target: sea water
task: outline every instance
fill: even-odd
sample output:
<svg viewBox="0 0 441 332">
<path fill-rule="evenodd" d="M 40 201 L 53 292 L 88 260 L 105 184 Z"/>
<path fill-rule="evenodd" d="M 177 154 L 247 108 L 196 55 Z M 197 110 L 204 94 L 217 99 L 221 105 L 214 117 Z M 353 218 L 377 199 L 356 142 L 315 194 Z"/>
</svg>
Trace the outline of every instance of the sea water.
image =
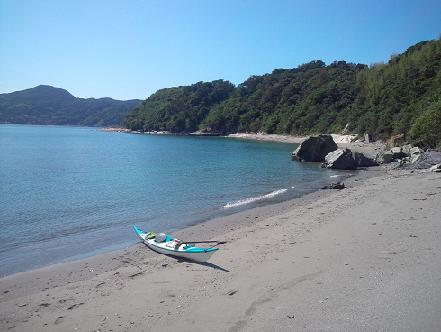
<svg viewBox="0 0 441 332">
<path fill-rule="evenodd" d="M 146 230 L 171 231 L 224 214 L 300 196 L 334 180 L 332 176 L 341 174 L 335 171 L 320 169 L 316 163 L 291 162 L 291 153 L 295 146 L 291 144 L 239 140 L 219 137 L 204 137 L 149 135 L 105 132 L 95 128 L 55 126 L 0 125 L 0 276 L 41 266 L 123 247 L 138 241 L 130 225 L 137 225 Z"/>
</svg>

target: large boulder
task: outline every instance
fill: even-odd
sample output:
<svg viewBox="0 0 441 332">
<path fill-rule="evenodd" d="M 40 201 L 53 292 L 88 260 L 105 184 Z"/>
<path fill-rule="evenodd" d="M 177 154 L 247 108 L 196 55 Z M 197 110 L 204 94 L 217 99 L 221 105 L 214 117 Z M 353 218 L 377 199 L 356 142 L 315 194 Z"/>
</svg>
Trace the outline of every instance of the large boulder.
<svg viewBox="0 0 441 332">
<path fill-rule="evenodd" d="M 337 145 L 334 141 L 331 135 L 320 135 L 318 136 L 312 136 L 307 139 L 299 145 L 299 146 L 292 154 L 292 159 L 294 160 L 310 162 L 321 162 L 325 161 L 325 158 L 328 153 L 337 150 Z"/>
<path fill-rule="evenodd" d="M 371 158 L 366 157 L 363 153 L 358 152 L 354 152 L 352 155 L 352 156 L 356 163 L 358 167 L 368 167 L 377 166 L 379 165 L 377 161 Z"/>
<path fill-rule="evenodd" d="M 347 149 L 338 149 L 331 152 L 326 155 L 325 160 L 325 167 L 328 168 L 335 169 L 350 170 L 354 170 L 357 168 L 357 164 L 352 155 L 351 150 Z"/>
</svg>

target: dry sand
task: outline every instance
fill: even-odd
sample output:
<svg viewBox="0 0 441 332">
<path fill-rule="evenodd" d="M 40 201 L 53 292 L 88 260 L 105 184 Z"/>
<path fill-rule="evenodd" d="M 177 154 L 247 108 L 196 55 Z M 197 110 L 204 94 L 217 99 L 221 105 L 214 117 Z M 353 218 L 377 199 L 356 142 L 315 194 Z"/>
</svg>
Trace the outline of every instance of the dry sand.
<svg viewBox="0 0 441 332">
<path fill-rule="evenodd" d="M 351 142 L 351 139 L 354 139 L 355 135 L 345 135 L 331 134 L 331 135 L 339 148 L 346 148 L 350 149 L 355 152 L 362 152 L 367 156 L 373 158 L 377 155 L 377 153 L 384 149 L 386 145 L 384 142 L 379 141 L 371 143 L 357 142 Z M 298 136 L 284 135 L 274 134 L 252 133 L 238 133 L 229 135 L 226 137 L 237 139 L 280 142 L 285 143 L 300 144 L 310 136 Z"/>
<path fill-rule="evenodd" d="M 234 134 L 230 134 L 226 137 L 232 138 L 252 140 L 265 141 L 271 141 L 289 143 L 293 143 L 297 144 L 302 143 L 306 138 L 307 140 L 308 136 L 297 136 L 285 135 L 273 134 L 253 133 L 238 133 Z"/>
<path fill-rule="evenodd" d="M 176 235 L 184 239 L 203 237 L 228 240 L 206 265 L 184 262 L 152 252 L 141 243 L 129 248 L 75 262 L 60 264 L 29 272 L 21 273 L 0 279 L 0 330 L 23 331 L 248 331 L 324 331 L 388 330 L 393 331 L 441 331 L 441 174 L 431 173 L 385 172 L 376 170 L 360 173 L 346 183 L 348 188 L 340 191 L 324 190 L 290 201 L 250 210 L 185 229 Z M 362 179 L 364 174 L 376 175 Z"/>
</svg>

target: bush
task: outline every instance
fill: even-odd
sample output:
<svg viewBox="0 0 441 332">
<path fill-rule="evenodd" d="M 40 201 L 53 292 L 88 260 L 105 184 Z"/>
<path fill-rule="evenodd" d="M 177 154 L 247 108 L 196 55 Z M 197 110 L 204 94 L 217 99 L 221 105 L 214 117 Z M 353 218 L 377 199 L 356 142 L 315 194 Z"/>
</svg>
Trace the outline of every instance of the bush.
<svg viewBox="0 0 441 332">
<path fill-rule="evenodd" d="M 414 144 L 421 147 L 430 148 L 441 148 L 441 100 L 440 100 L 430 105 L 424 113 L 416 120 L 411 129 L 411 139 Z"/>
</svg>

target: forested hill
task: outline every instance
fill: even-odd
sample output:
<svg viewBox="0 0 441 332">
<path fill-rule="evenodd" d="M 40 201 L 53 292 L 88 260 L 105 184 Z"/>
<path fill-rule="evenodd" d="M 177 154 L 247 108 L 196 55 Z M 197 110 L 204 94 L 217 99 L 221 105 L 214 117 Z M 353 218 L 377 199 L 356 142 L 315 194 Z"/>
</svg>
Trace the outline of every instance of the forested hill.
<svg viewBox="0 0 441 332">
<path fill-rule="evenodd" d="M 193 85 L 160 90 L 138 105 L 127 117 L 126 126 L 131 129 L 147 131 L 162 130 L 180 133 L 186 133 L 199 130 L 224 134 L 238 132 L 259 132 L 301 135 L 305 134 L 348 131 L 356 133 L 371 132 L 378 138 L 384 138 L 396 133 L 405 133 L 409 139 L 422 145 L 431 146 L 441 145 L 441 46 L 441 40 L 421 42 L 411 47 L 402 54 L 393 56 L 387 64 L 377 64 L 369 66 L 338 61 L 327 65 L 321 61 L 313 61 L 293 69 L 278 69 L 269 74 L 251 77 L 236 87 L 227 81 L 220 80 L 206 83 L 200 82 Z"/>
<path fill-rule="evenodd" d="M 106 126 L 117 125 L 121 126 L 130 110 L 140 102 L 140 100 L 134 100 L 122 101 L 109 98 L 78 98 L 73 96 L 66 90 L 45 85 L 41 85 L 34 88 L 14 92 L 10 93 L 0 94 L 0 123 L 39 124 L 45 124 L 95 126 Z"/>
</svg>

